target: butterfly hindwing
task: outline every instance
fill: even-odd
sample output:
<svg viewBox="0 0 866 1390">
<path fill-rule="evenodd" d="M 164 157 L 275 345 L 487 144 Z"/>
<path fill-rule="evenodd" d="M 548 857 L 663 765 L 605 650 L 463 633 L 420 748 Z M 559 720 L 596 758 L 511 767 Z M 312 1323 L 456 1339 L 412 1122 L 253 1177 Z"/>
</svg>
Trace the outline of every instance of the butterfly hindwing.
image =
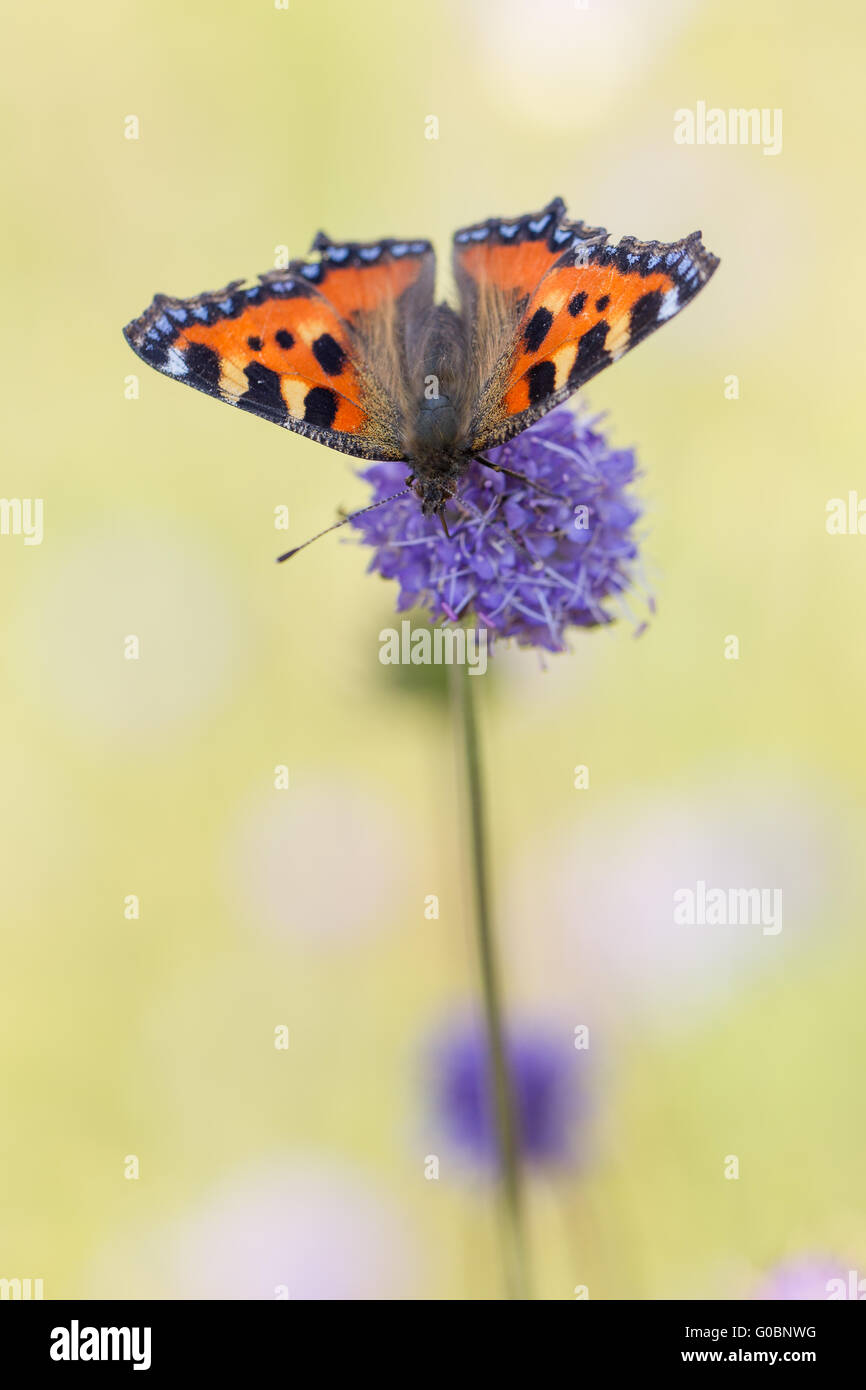
<svg viewBox="0 0 866 1390">
<path fill-rule="evenodd" d="M 467 340 L 470 346 L 467 392 L 470 397 L 468 416 L 473 421 L 472 432 L 478 433 L 478 416 L 483 417 L 490 400 L 495 402 L 497 382 L 502 393 L 504 366 L 510 358 L 522 313 L 537 285 L 571 245 L 607 235 L 601 230 L 565 220 L 565 204 L 557 197 L 539 212 L 511 218 L 492 218 L 457 231 L 453 241 L 453 264 Z"/>
<path fill-rule="evenodd" d="M 423 335 L 432 317 L 435 280 L 435 255 L 430 241 L 385 239 L 374 243 L 335 243 L 320 231 L 311 249 L 321 254 L 318 262 L 296 262 L 290 267 L 321 293 L 349 326 L 356 356 L 362 365 L 366 407 L 374 418 L 388 421 L 388 433 L 399 438 L 400 458 L 405 458 L 420 386 L 412 347 Z"/>
<path fill-rule="evenodd" d="M 235 281 L 223 290 L 184 300 L 158 295 L 144 314 L 123 331 L 137 354 L 160 371 L 220 399 L 349 454 L 386 460 L 403 458 L 405 428 L 393 376 L 401 370 L 397 325 L 403 302 L 411 299 L 420 280 L 429 278 L 432 302 L 432 250 L 428 243 L 334 244 L 320 234 L 313 248 L 323 253 L 317 261 L 295 261 L 285 270 L 267 272 L 252 288 Z"/>
<path fill-rule="evenodd" d="M 542 278 L 559 260 L 568 249 L 587 242 L 595 242 L 607 236 L 604 230 L 565 218 L 565 205 L 561 198 L 554 198 L 542 211 L 513 218 L 491 218 L 455 232 L 453 243 L 453 262 L 464 314 L 470 316 L 477 312 L 478 299 L 491 292 L 513 294 L 517 300 L 531 294 Z"/>
<path fill-rule="evenodd" d="M 371 243 L 334 243 L 324 232 L 318 232 L 311 250 L 320 253 L 319 261 L 293 261 L 290 269 L 316 288 L 327 299 L 342 318 L 356 325 L 402 302 L 419 300 L 432 303 L 435 274 L 435 255 L 431 243 L 425 240 L 403 241 L 390 238 Z"/>
</svg>

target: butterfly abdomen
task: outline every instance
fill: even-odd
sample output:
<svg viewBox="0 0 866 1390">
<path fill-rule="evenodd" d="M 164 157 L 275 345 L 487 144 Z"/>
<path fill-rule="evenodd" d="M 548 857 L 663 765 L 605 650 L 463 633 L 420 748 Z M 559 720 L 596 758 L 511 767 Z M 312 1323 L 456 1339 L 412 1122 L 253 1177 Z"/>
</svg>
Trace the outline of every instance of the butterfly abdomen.
<svg viewBox="0 0 866 1390">
<path fill-rule="evenodd" d="M 415 489 L 425 514 L 437 513 L 454 493 L 460 476 L 467 466 L 465 455 L 465 406 L 461 392 L 461 381 L 464 377 L 465 339 L 460 318 L 449 306 L 441 304 L 431 308 L 429 313 L 411 326 L 406 358 L 412 365 L 406 378 L 412 404 L 408 412 L 406 450 L 412 465 Z"/>
<path fill-rule="evenodd" d="M 429 312 L 407 326 L 407 394 L 412 404 L 408 413 L 409 452 L 414 461 L 417 456 L 432 457 L 438 453 L 453 454 L 457 448 L 462 423 L 461 382 L 464 378 L 465 337 L 461 319 L 448 304 L 430 306 Z"/>
</svg>

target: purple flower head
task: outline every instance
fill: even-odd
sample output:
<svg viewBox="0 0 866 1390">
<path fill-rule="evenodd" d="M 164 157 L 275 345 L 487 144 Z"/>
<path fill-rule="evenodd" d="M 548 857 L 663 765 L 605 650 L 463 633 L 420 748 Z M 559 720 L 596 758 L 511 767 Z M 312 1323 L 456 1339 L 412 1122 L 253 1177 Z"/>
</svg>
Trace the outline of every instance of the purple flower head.
<svg viewBox="0 0 866 1390">
<path fill-rule="evenodd" d="M 419 606 L 428 610 L 432 621 L 473 617 L 489 630 L 489 637 L 515 638 L 518 644 L 562 651 L 567 627 L 590 627 L 614 621 L 611 602 L 629 588 L 638 547 L 632 530 L 641 510 L 627 489 L 637 473 L 633 450 L 613 450 L 596 424 L 563 406 L 505 445 L 487 452 L 491 460 L 540 483 L 547 493 L 473 462 L 445 513 L 451 539 L 444 534 L 438 516 L 424 517 L 415 494 L 401 497 L 355 518 L 352 523 L 375 550 L 369 568 L 399 583 L 398 612 Z M 375 463 L 361 474 L 372 485 L 375 503 L 405 486 L 407 464 Z"/>
<path fill-rule="evenodd" d="M 562 1165 L 574 1158 L 574 1128 L 584 1109 L 582 1089 L 577 1082 L 577 1070 L 585 1054 L 574 1051 L 568 1032 L 554 1034 L 534 1026 L 514 1027 L 505 1042 L 513 1089 L 519 1145 L 525 1161 L 539 1165 Z M 429 1081 L 434 1119 L 442 1135 L 467 1157 L 486 1166 L 497 1163 L 499 1153 L 489 1044 L 482 1026 L 474 1021 L 452 1023 L 437 1040 L 431 1052 Z"/>
</svg>

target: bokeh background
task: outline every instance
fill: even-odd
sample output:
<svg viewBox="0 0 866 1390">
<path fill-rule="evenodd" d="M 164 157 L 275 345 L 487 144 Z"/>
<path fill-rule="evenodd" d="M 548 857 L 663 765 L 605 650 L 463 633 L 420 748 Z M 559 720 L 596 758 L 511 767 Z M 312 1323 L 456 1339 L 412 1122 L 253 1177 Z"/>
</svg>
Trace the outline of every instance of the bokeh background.
<svg viewBox="0 0 866 1390">
<path fill-rule="evenodd" d="M 511 1025 L 545 1030 L 578 1096 L 570 1156 L 532 1171 L 529 1199 L 534 1289 L 543 1298 L 735 1297 L 761 1290 L 780 1266 L 802 1265 L 866 1273 L 863 1105 L 864 537 L 826 534 L 826 501 L 865 486 L 860 428 L 863 188 L 854 151 L 862 133 L 862 11 L 850 2 L 559 0 L 352 4 L 345 0 L 63 5 L 50 0 L 5 19 L 3 496 L 44 498 L 44 544 L 0 536 L 3 599 L 0 993 L 0 1277 L 43 1277 L 46 1297 L 499 1298 L 502 1288 L 493 1189 L 485 1167 L 454 1151 L 430 1076 L 431 1042 L 474 1011 L 477 987 L 448 706 L 437 684 L 379 664 L 378 630 L 393 623 L 394 595 L 354 540 L 330 539 L 281 570 L 274 507 L 289 506 L 291 544 L 367 496 L 346 459 L 147 373 L 119 332 L 160 291 L 186 295 L 270 268 L 278 245 L 303 255 L 319 226 L 335 237 L 433 236 L 447 289 L 447 243 L 456 225 L 534 209 L 560 193 L 574 215 L 641 238 L 674 239 L 698 227 L 723 266 L 695 306 L 586 390 L 616 443 L 640 452 L 644 574 L 658 611 L 638 641 L 628 623 L 575 636 L 567 656 L 499 651 L 480 691 L 490 790 L 497 915 Z M 671 892 L 698 881 L 784 889 L 784 929 L 672 927 Z M 675 144 L 674 110 L 696 105 L 783 109 L 784 149 Z M 589 765 L 590 789 L 574 790 L 574 765 Z M 123 659 L 127 635 L 140 637 L 140 660 Z M 590 1049 L 573 1048 L 578 1025 L 590 1027 Z"/>
</svg>

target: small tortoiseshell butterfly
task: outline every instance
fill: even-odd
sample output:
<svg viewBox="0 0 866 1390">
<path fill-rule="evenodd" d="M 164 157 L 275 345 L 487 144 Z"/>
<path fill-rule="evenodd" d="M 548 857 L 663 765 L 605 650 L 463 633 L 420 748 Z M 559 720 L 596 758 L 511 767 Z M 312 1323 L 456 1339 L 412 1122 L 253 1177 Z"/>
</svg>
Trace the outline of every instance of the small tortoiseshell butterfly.
<svg viewBox="0 0 866 1390">
<path fill-rule="evenodd" d="M 321 232 L 312 245 L 319 259 L 294 261 L 284 270 L 270 270 L 250 289 L 237 280 L 222 290 L 184 300 L 157 294 L 147 311 L 123 330 L 135 353 L 156 369 L 220 399 L 346 453 L 368 459 L 405 461 L 424 515 L 441 515 L 472 460 L 523 431 L 683 308 L 714 273 L 719 260 L 704 249 L 698 232 L 670 245 L 625 238 L 611 246 L 606 230 L 567 220 L 563 200 L 556 198 L 538 213 L 507 220 L 494 218 L 455 232 L 453 258 L 461 308 L 434 302 L 435 254 L 428 240 L 333 243 Z"/>
</svg>

